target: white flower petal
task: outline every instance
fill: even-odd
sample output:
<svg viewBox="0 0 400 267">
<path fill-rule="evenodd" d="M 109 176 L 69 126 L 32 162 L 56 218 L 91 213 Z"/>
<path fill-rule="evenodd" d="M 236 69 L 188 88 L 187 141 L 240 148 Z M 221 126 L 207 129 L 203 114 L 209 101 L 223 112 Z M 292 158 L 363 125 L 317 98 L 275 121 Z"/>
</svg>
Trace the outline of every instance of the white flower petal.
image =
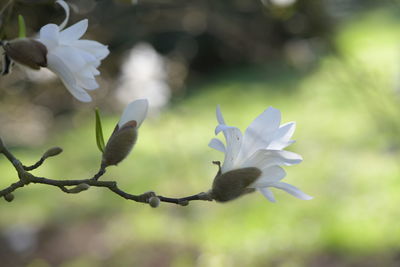
<svg viewBox="0 0 400 267">
<path fill-rule="evenodd" d="M 261 176 L 253 183 L 248 187 L 250 188 L 260 188 L 270 186 L 283 179 L 286 175 L 286 173 L 281 167 L 277 166 L 272 166 L 261 170 L 262 172 Z"/>
<path fill-rule="evenodd" d="M 88 40 L 75 40 L 71 45 L 86 51 L 94 55 L 98 60 L 102 60 L 103 59 L 109 54 L 109 50 L 108 47 L 96 41 Z"/>
<path fill-rule="evenodd" d="M 88 27 L 88 19 L 84 19 L 67 28 L 60 32 L 60 43 L 64 44 L 68 44 L 81 38 L 86 31 Z"/>
<path fill-rule="evenodd" d="M 222 131 L 226 140 L 225 158 L 223 164 L 221 168 L 222 173 L 226 172 L 235 168 L 236 164 L 236 160 L 241 148 L 242 140 L 242 133 L 238 128 L 225 125 L 225 122 L 219 105 L 217 105 L 216 112 L 217 121 L 219 122 L 215 130 L 215 135 Z"/>
<path fill-rule="evenodd" d="M 221 124 L 225 124 L 225 123 L 222 113 L 220 109 L 220 105 L 217 105 L 216 111 L 216 115 L 218 123 Z M 217 135 L 217 132 L 216 133 Z"/>
<path fill-rule="evenodd" d="M 301 163 L 303 160 L 302 156 L 296 153 L 288 151 L 278 150 L 270 150 L 271 153 L 278 155 L 283 159 L 283 165 L 289 166 Z"/>
<path fill-rule="evenodd" d="M 125 109 L 122 115 L 118 124 L 119 127 L 121 127 L 126 123 L 133 120 L 137 122 L 137 127 L 141 127 L 140 126 L 144 120 L 147 114 L 148 108 L 148 100 L 146 99 L 139 99 L 130 103 Z"/>
<path fill-rule="evenodd" d="M 305 200 L 309 200 L 313 198 L 314 197 L 312 197 L 301 191 L 301 190 L 294 186 L 290 184 L 282 182 L 278 182 L 273 185 L 272 186 L 276 188 L 281 189 L 294 196 L 300 199 Z"/>
<path fill-rule="evenodd" d="M 254 120 L 246 130 L 243 139 L 243 144 L 241 152 L 238 158 L 246 159 L 259 149 L 267 148 L 267 147 L 273 140 L 276 131 L 278 130 L 281 118 L 280 111 L 272 107 L 270 107 L 267 109 Z"/>
<path fill-rule="evenodd" d="M 66 15 L 66 17 L 59 27 L 61 31 L 63 29 L 64 29 L 69 19 L 70 13 L 69 7 L 67 3 L 65 1 L 61 0 L 58 0 L 55 2 L 62 6 L 65 11 Z"/>
<path fill-rule="evenodd" d="M 99 86 L 95 79 L 94 78 L 90 78 L 79 76 L 78 75 L 77 80 L 78 85 L 82 87 L 87 90 L 94 90 L 98 88 Z"/>
<path fill-rule="evenodd" d="M 38 41 L 42 42 L 47 48 L 49 51 L 58 45 L 59 35 L 59 29 L 57 25 L 53 24 L 47 24 L 40 29 L 39 37 Z"/>
<path fill-rule="evenodd" d="M 214 138 L 209 142 L 208 146 L 217 150 L 224 153 L 226 152 L 225 145 L 224 146 L 223 142 L 216 138 Z"/>
<path fill-rule="evenodd" d="M 265 187 L 263 188 L 258 188 L 258 189 L 270 202 L 274 202 L 275 204 L 276 200 L 273 193 L 269 188 Z"/>
<path fill-rule="evenodd" d="M 80 76 L 86 78 L 94 79 L 94 76 L 99 75 L 100 73 L 97 69 L 90 64 L 87 64 L 83 69 L 79 71 Z"/>
<path fill-rule="evenodd" d="M 290 140 L 296 128 L 296 123 L 294 122 L 289 122 L 280 126 L 276 134 L 275 138 L 279 139 L 283 139 L 286 141 Z"/>
<path fill-rule="evenodd" d="M 270 166 L 279 165 L 284 165 L 288 166 L 301 163 L 302 161 L 302 157 L 295 153 L 287 151 L 277 150 L 272 150 L 262 149 L 257 151 L 241 165 L 243 168 L 248 167 L 256 167 L 260 169 L 266 168 Z"/>
<path fill-rule="evenodd" d="M 273 140 L 268 147 L 269 149 L 278 150 L 284 149 L 286 147 L 295 142 L 290 140 L 294 132 L 296 127 L 296 123 L 294 122 L 290 122 L 280 126 L 279 128 L 276 132 L 274 138 L 273 136 Z"/>
<path fill-rule="evenodd" d="M 236 161 L 238 154 L 239 154 L 242 142 L 242 135 L 241 131 L 237 128 L 224 125 L 219 125 L 221 130 L 224 134 L 226 139 L 226 150 L 224 162 L 221 168 L 222 173 L 224 173 L 237 167 L 236 165 Z"/>
<path fill-rule="evenodd" d="M 97 67 L 99 64 L 100 66 L 100 60 L 99 60 L 92 54 L 84 50 L 77 48 L 73 46 L 70 46 L 71 50 L 75 51 L 74 52 L 74 53 L 79 54 L 86 63 L 86 65 L 91 65 Z"/>
<path fill-rule="evenodd" d="M 93 76 L 96 76 L 100 74 L 100 70 L 99 72 L 95 67 L 91 66 L 88 66 L 87 69 L 91 72 Z"/>
<path fill-rule="evenodd" d="M 84 68 L 87 63 L 86 62 L 80 53 L 77 53 L 77 51 L 70 47 L 66 46 L 58 46 L 49 53 L 51 53 L 57 55 L 57 57 L 61 59 L 68 67 L 68 68 L 74 72 L 76 72 Z"/>
<path fill-rule="evenodd" d="M 280 141 L 282 140 L 277 140 L 272 142 L 271 142 L 269 146 L 268 145 L 268 149 L 275 150 L 281 150 L 289 146 L 294 143 L 296 142 L 293 140 L 285 142 Z"/>
<path fill-rule="evenodd" d="M 75 79 L 74 75 L 63 61 L 63 60 L 58 57 L 57 55 L 50 53 L 49 53 L 47 57 L 48 63 L 48 68 L 52 71 L 59 76 L 63 83 L 72 95 L 82 102 L 88 102 L 92 101 L 90 96 L 83 88 L 79 87 Z"/>
</svg>

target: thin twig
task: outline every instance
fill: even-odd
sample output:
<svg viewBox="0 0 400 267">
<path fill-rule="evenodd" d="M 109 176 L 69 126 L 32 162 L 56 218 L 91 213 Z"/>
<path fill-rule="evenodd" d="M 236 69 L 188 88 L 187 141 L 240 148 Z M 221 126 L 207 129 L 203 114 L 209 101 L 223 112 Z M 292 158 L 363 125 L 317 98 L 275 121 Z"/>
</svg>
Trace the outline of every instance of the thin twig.
<svg viewBox="0 0 400 267">
<path fill-rule="evenodd" d="M 41 157 L 39 161 L 32 165 L 28 166 L 23 165 L 24 170 L 29 171 L 36 169 L 42 165 L 45 160 L 45 158 Z"/>
<path fill-rule="evenodd" d="M 126 192 L 119 188 L 116 181 L 101 181 L 97 180 L 105 173 L 105 168 L 101 167 L 99 171 L 91 178 L 87 179 L 73 179 L 59 180 L 42 177 L 38 177 L 30 173 L 28 170 L 34 169 L 42 164 L 41 159 L 34 165 L 27 167 L 22 164 L 4 145 L 0 140 L 0 154 L 3 154 L 13 165 L 18 174 L 20 180 L 14 183 L 2 190 L 0 190 L 0 197 L 4 197 L 9 194 L 10 194 L 18 189 L 30 184 L 41 184 L 58 187 L 62 191 L 66 193 L 73 194 L 79 193 L 88 189 L 91 187 L 101 187 L 106 188 L 123 198 L 129 200 L 142 203 L 150 203 L 150 199 L 154 197 L 158 198 L 162 202 L 177 204 L 183 206 L 188 205 L 190 201 L 199 200 L 208 201 L 212 201 L 212 199 L 208 193 L 202 192 L 198 194 L 181 198 L 172 198 L 159 195 L 152 191 L 146 192 L 139 195 L 134 195 Z"/>
</svg>

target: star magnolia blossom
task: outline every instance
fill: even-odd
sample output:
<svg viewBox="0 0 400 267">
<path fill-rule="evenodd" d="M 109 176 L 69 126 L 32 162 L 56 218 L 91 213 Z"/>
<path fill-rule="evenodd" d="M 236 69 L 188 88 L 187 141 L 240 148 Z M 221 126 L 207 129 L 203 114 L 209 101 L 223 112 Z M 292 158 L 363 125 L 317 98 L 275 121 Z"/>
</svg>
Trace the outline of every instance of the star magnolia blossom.
<svg viewBox="0 0 400 267">
<path fill-rule="evenodd" d="M 66 18 L 60 26 L 53 24 L 47 24 L 40 29 L 40 35 L 37 40 L 45 45 L 47 49 L 47 67 L 52 71 L 59 76 L 65 86 L 74 97 L 83 102 L 91 102 L 91 97 L 85 90 L 93 90 L 99 87 L 94 77 L 101 73 L 96 69 L 100 66 L 100 61 L 106 57 L 109 53 L 108 47 L 96 41 L 88 40 L 79 40 L 86 31 L 88 26 L 88 20 L 84 19 L 73 25 L 65 29 L 64 28 L 69 18 L 69 6 L 62 0 L 56 2 L 61 5 L 65 10 L 66 14 Z"/>
<path fill-rule="evenodd" d="M 215 133 L 223 132 L 226 140 L 226 147 L 219 139 L 213 138 L 209 144 L 210 147 L 225 153 L 225 159 L 220 171 L 222 176 L 225 173 L 236 170 L 245 170 L 245 168 L 255 168 L 261 172 L 257 179 L 246 188 L 252 189 L 258 189 L 269 201 L 274 202 L 276 201 L 270 187 L 281 189 L 298 198 L 306 200 L 312 199 L 312 197 L 304 193 L 299 189 L 291 185 L 280 181 L 286 176 L 285 171 L 278 165 L 288 165 L 298 164 L 302 161 L 302 157 L 292 152 L 284 151 L 283 149 L 294 142 L 290 140 L 295 130 L 295 122 L 290 122 L 280 126 L 281 116 L 280 111 L 271 107 L 267 109 L 254 120 L 246 130 L 244 136 L 238 128 L 226 125 L 219 106 L 218 105 L 216 113 L 218 122 Z"/>
</svg>

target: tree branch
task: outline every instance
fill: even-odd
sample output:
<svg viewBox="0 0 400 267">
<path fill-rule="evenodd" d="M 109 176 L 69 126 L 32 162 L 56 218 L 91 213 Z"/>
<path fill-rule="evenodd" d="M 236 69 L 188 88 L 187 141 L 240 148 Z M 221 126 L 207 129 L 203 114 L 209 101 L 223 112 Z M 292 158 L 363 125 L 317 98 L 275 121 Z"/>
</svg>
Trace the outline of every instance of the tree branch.
<svg viewBox="0 0 400 267">
<path fill-rule="evenodd" d="M 181 198 L 171 198 L 158 195 L 155 192 L 151 191 L 138 195 L 134 195 L 126 192 L 119 188 L 116 181 L 100 181 L 98 180 L 106 171 L 102 165 L 99 170 L 92 178 L 86 179 L 79 179 L 59 180 L 42 177 L 38 177 L 30 173 L 29 170 L 35 169 L 41 165 L 47 157 L 46 153 L 38 162 L 31 166 L 27 167 L 22 164 L 4 145 L 0 138 L 0 154 L 3 154 L 14 167 L 20 180 L 12 184 L 6 188 L 0 191 L 0 197 L 4 197 L 8 201 L 8 196 L 18 189 L 30 184 L 43 184 L 57 187 L 62 191 L 66 193 L 73 194 L 79 193 L 87 190 L 91 187 L 103 187 L 108 189 L 114 193 L 125 199 L 137 202 L 150 204 L 152 207 L 156 207 L 152 199 L 156 198 L 158 202 L 163 202 L 177 204 L 183 206 L 188 205 L 190 201 L 199 200 L 208 201 L 212 201 L 212 199 L 208 193 L 202 192 L 198 194 Z"/>
</svg>

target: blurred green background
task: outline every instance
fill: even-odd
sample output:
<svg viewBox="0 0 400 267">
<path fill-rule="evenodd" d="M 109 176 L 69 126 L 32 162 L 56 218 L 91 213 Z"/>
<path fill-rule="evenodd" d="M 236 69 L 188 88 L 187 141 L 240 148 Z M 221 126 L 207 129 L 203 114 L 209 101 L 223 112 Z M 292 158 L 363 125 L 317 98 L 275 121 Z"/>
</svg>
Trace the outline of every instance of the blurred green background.
<svg viewBox="0 0 400 267">
<path fill-rule="evenodd" d="M 158 209 L 125 200 L 102 188 L 93 188 L 78 195 L 66 195 L 56 188 L 33 184 L 15 192 L 15 200 L 10 203 L 3 201 L 0 205 L 0 266 L 61 267 L 102 266 L 283 266 L 400 266 L 400 208 L 400 180 L 398 163 L 400 158 L 400 5 L 394 1 L 329 1 L 280 1 L 250 1 L 253 9 L 239 9 L 240 5 L 193 1 L 142 1 L 133 4 L 122 1 L 93 1 L 94 6 L 85 7 L 87 13 L 73 15 L 74 22 L 86 16 L 94 21 L 94 28 L 89 30 L 89 36 L 110 45 L 111 54 L 102 65 L 103 75 L 93 103 L 85 105 L 74 100 L 57 80 L 43 83 L 30 79 L 17 68 L 10 77 L 0 78 L 0 132 L 4 141 L 19 159 L 27 165 L 36 161 L 47 148 L 58 145 L 64 148 L 64 153 L 49 160 L 33 174 L 58 179 L 90 178 L 97 170 L 101 156 L 95 145 L 93 106 L 99 106 L 104 118 L 103 125 L 106 137 L 111 133 L 124 106 L 113 97 L 113 91 L 120 86 L 124 55 L 136 43 L 146 41 L 171 62 L 178 58 L 185 71 L 180 76 L 181 83 L 167 82 L 171 91 L 166 104 L 155 107 L 140 129 L 139 140 L 132 154 L 117 167 L 110 167 L 103 179 L 116 180 L 121 188 L 136 195 L 152 189 L 163 196 L 180 197 L 208 190 L 217 169 L 210 161 L 223 159 L 223 155 L 207 147 L 216 127 L 215 106 L 220 104 L 227 123 L 245 129 L 254 118 L 269 106 L 281 109 L 283 122 L 296 121 L 295 144 L 287 149 L 303 155 L 304 163 L 286 168 L 286 181 L 315 197 L 310 201 L 299 200 L 281 191 L 274 190 L 278 203 L 270 203 L 260 194 L 252 194 L 229 203 L 192 202 L 189 206 L 183 207 L 162 203 Z M 229 49 L 229 43 L 208 41 L 224 37 L 207 24 L 201 34 L 161 29 L 160 22 L 171 23 L 178 18 L 162 12 L 198 12 L 205 6 L 211 15 L 219 19 L 217 25 L 229 25 L 221 33 L 236 26 L 225 21 L 247 22 L 256 17 L 262 37 L 253 39 L 238 31 L 237 36 L 228 34 L 233 43 L 244 37 L 250 44 L 231 48 L 226 58 L 213 59 L 216 47 Z M 62 12 L 47 1 L 16 1 L 14 14 L 20 7 L 27 21 L 35 15 L 27 8 L 35 8 L 48 15 L 37 19 L 38 26 L 31 26 L 32 34 L 49 21 L 62 21 Z M 117 34 L 112 28 L 115 22 L 105 14 L 107 5 L 139 24 Z M 167 49 L 168 40 L 179 39 L 176 35 L 191 35 L 197 46 L 195 56 L 185 57 L 185 48 Z M 262 36 L 271 25 L 283 25 L 299 13 L 307 21 L 316 21 L 299 32 L 286 31 L 279 27 Z M 0 160 L 0 187 L 4 188 L 17 179 L 15 172 L 4 158 Z M 11 36 L 16 27 L 14 15 L 10 15 L 10 23 L 4 27 L 5 36 Z M 85 10 L 77 1 L 70 1 L 81 10 Z M 136 36 L 126 36 L 127 32 L 136 30 Z M 319 7 L 321 12 L 304 12 Z M 145 86 L 137 94 L 146 95 Z M 275 37 L 266 41 L 265 36 Z"/>
</svg>

